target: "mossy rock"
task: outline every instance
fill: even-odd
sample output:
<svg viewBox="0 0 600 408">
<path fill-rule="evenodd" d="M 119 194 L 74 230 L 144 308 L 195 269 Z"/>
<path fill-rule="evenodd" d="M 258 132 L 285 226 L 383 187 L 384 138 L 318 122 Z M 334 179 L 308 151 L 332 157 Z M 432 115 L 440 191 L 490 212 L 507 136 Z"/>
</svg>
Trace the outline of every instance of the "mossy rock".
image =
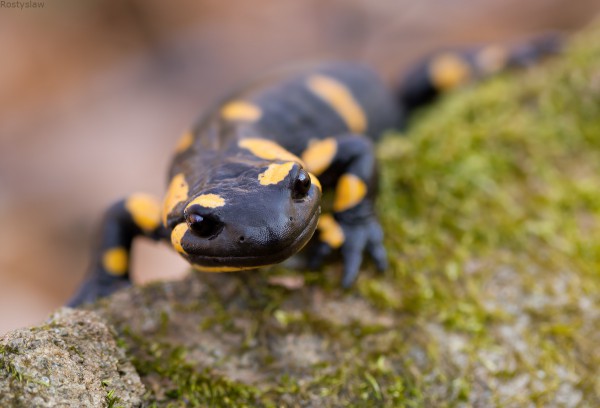
<svg viewBox="0 0 600 408">
<path fill-rule="evenodd" d="M 340 265 L 334 264 L 319 272 L 291 271 L 282 268 L 239 274 L 194 274 L 181 282 L 162 283 L 127 290 L 97 304 L 94 309 L 115 327 L 120 345 L 126 349 L 146 387 L 148 406 L 505 406 L 600 406 L 600 144 L 600 29 L 594 27 L 573 40 L 563 56 L 525 71 L 509 73 L 450 95 L 418 115 L 406 135 L 390 134 L 380 143 L 381 183 L 378 205 L 391 265 L 384 275 L 367 266 L 352 291 L 339 289 Z"/>
</svg>

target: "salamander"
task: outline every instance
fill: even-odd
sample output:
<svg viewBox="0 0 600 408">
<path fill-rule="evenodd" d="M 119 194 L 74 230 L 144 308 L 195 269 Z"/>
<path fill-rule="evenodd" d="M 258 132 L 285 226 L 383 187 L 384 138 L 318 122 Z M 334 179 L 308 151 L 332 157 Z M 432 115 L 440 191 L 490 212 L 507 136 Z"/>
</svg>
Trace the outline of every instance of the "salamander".
<svg viewBox="0 0 600 408">
<path fill-rule="evenodd" d="M 312 240 L 309 266 L 316 269 L 331 252 L 339 251 L 343 262 L 342 287 L 349 288 L 358 276 L 365 253 L 370 256 L 379 270 L 384 271 L 387 265 L 382 229 L 375 214 L 374 204 L 377 188 L 376 163 L 373 145 L 387 129 L 404 128 L 410 113 L 439 94 L 475 78 L 486 76 L 508 66 L 522 66 L 556 50 L 558 41 L 552 35 L 510 48 L 491 46 L 437 53 L 425 59 L 406 75 L 396 90 L 387 86 L 371 68 L 360 64 L 341 62 L 281 71 L 265 77 L 232 94 L 204 115 L 178 141 L 168 175 L 168 187 L 162 203 L 146 194 L 134 194 L 113 204 L 105 213 L 89 276 L 70 303 L 74 306 L 108 295 L 129 282 L 129 260 L 133 240 L 139 236 L 167 242 L 196 269 L 203 272 L 224 272 L 249 270 L 279 263 L 302 250 Z M 332 191 L 333 200 L 329 210 L 322 210 L 321 201 L 324 191 Z"/>
</svg>

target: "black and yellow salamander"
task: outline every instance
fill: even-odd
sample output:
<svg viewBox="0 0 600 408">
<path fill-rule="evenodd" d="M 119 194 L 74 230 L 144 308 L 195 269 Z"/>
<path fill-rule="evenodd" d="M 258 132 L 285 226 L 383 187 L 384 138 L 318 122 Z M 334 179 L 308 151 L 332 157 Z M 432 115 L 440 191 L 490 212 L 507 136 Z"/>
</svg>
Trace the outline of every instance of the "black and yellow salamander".
<svg viewBox="0 0 600 408">
<path fill-rule="evenodd" d="M 336 63 L 279 73 L 255 83 L 233 95 L 207 114 L 178 142 L 169 173 L 168 189 L 162 204 L 145 194 L 134 194 L 110 207 L 104 217 L 90 275 L 69 305 L 78 305 L 106 295 L 129 283 L 129 263 L 132 241 L 139 236 L 166 241 L 197 270 L 205 272 L 241 271 L 279 263 L 300 251 L 314 235 L 315 244 L 311 246 L 310 267 L 318 267 L 331 251 L 340 251 L 343 263 L 342 287 L 350 287 L 358 275 L 364 254 L 370 255 L 379 270 L 385 270 L 387 262 L 382 230 L 375 215 L 376 167 L 373 144 L 385 130 L 403 127 L 408 113 L 441 92 L 512 65 L 526 65 L 541 55 L 556 51 L 556 37 L 545 38 L 507 49 L 495 46 L 441 53 L 426 59 L 408 74 L 397 92 L 392 92 L 370 68 L 358 64 Z M 321 192 L 332 189 L 331 211 L 321 211 Z"/>
</svg>

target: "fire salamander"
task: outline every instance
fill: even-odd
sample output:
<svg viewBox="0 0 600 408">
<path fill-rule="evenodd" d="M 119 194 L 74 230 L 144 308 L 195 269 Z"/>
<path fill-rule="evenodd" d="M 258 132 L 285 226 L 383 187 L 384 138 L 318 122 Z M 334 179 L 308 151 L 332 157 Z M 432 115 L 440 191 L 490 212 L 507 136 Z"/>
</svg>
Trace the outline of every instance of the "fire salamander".
<svg viewBox="0 0 600 408">
<path fill-rule="evenodd" d="M 382 230 L 373 210 L 376 187 L 376 166 L 373 144 L 385 130 L 403 127 L 409 113 L 442 92 L 510 66 L 522 66 L 557 49 L 557 37 L 545 37 L 511 48 L 492 46 L 434 54 L 410 71 L 396 92 L 392 92 L 370 68 L 358 64 L 336 63 L 279 73 L 257 82 L 234 94 L 207 114 L 179 140 L 170 169 L 167 192 L 161 203 L 146 194 L 134 194 L 110 206 L 104 217 L 90 275 L 70 304 L 74 306 L 104 296 L 129 283 L 129 263 L 132 241 L 139 236 L 166 241 L 197 270 L 204 272 L 225 272 L 246 270 L 279 263 L 300 251 L 314 237 L 310 250 L 310 267 L 316 268 L 332 251 L 339 251 L 343 262 L 342 287 L 351 287 L 359 272 L 364 254 L 369 254 L 379 270 L 385 270 L 387 262 Z M 331 210 L 321 211 L 322 192 L 332 190 Z"/>
</svg>

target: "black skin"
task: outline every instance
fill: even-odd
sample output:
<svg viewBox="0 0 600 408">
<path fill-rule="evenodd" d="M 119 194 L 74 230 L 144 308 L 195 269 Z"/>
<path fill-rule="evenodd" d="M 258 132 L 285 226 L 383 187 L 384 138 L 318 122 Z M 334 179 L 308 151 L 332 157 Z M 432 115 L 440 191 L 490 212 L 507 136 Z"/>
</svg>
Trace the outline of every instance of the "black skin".
<svg viewBox="0 0 600 408">
<path fill-rule="evenodd" d="M 439 93 L 428 76 L 427 64 L 432 58 L 426 58 L 408 74 L 396 94 L 390 91 L 372 70 L 362 65 L 346 63 L 330 64 L 276 74 L 233 95 L 201 119 L 193 129 L 193 143 L 174 157 L 169 173 L 169 180 L 182 173 L 190 189 L 186 197 L 167 213 L 166 223 L 148 231 L 138 226 L 122 201 L 116 203 L 105 214 L 89 277 L 68 305 L 75 306 L 106 296 L 129 283 L 128 269 L 118 277 L 104 270 L 102 258 L 107 249 L 117 247 L 130 251 L 132 240 L 138 236 L 170 242 L 173 228 L 186 222 L 187 229 L 181 238 L 182 255 L 193 265 L 212 268 L 233 268 L 248 269 L 281 262 L 300 251 L 313 236 L 312 245 L 308 246 L 310 268 L 318 268 L 330 253 L 339 250 L 343 263 L 342 287 L 349 288 L 357 278 L 365 253 L 370 256 L 379 270 L 385 270 L 387 263 L 382 231 L 374 212 L 374 199 L 376 192 L 376 165 L 372 146 L 385 130 L 403 127 L 408 112 L 429 101 Z M 259 175 L 265 172 L 269 165 L 290 162 L 289 158 L 263 159 L 237 143 L 247 138 L 257 138 L 271 141 L 300 158 L 314 140 L 334 138 L 337 148 L 327 167 L 318 177 L 324 191 L 333 190 L 342 174 L 352 174 L 367 185 L 366 196 L 357 204 L 332 215 L 343 231 L 344 239 L 340 248 L 333 248 L 314 234 L 321 209 L 321 192 L 302 167 L 302 162 L 295 162 L 281 182 L 265 185 L 259 184 Z M 333 106 L 307 88 L 307 79 L 315 75 L 326 76 L 344 85 L 364 113 L 367 125 L 363 132 L 356 133 Z M 556 36 L 547 36 L 510 49 L 507 66 L 524 65 L 558 49 Z M 261 118 L 252 121 L 223 119 L 220 108 L 230 100 L 242 100 L 260 108 Z M 223 199 L 226 204 L 213 208 L 189 204 L 193 199 L 203 194 L 213 194 Z M 469 49 L 456 52 L 471 66 L 475 63 L 472 56 L 479 49 Z"/>
</svg>

